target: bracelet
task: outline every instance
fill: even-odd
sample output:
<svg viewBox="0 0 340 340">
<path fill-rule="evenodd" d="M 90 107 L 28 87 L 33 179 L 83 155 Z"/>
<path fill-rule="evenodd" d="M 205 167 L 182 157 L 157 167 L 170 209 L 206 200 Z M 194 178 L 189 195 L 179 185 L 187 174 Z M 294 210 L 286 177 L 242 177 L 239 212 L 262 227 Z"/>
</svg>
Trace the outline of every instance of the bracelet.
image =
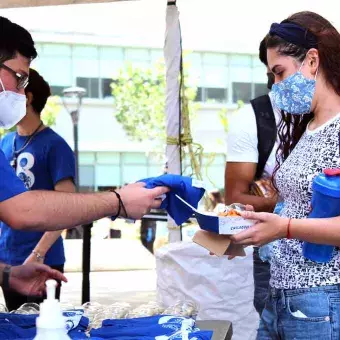
<svg viewBox="0 0 340 340">
<path fill-rule="evenodd" d="M 285 238 L 289 239 L 293 238 L 291 236 L 290 230 L 292 217 L 291 219 L 290 217 L 288 222 L 287 229 L 287 237 Z"/>
<path fill-rule="evenodd" d="M 44 260 L 45 256 L 41 255 L 40 253 L 36 251 L 32 251 L 32 254 L 36 256 L 37 260 Z"/>
<path fill-rule="evenodd" d="M 119 217 L 122 209 L 123 209 L 126 217 L 128 217 L 128 215 L 126 209 L 119 193 L 114 190 L 110 190 L 110 192 L 113 192 L 116 196 L 118 200 L 119 204 L 117 214 L 111 217 L 111 220 L 114 221 Z"/>
<path fill-rule="evenodd" d="M 11 266 L 10 265 L 6 265 L 4 269 L 3 268 L 3 273 L 2 286 L 4 289 L 8 289 L 10 288 L 9 285 L 9 279 L 11 270 Z"/>
</svg>

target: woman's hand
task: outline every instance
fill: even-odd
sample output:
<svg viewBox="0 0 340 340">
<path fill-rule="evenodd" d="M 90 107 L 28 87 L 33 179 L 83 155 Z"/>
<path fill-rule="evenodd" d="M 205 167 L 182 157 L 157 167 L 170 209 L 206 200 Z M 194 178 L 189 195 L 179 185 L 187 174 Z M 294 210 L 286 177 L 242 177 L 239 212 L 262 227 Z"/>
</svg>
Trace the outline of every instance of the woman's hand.
<svg viewBox="0 0 340 340">
<path fill-rule="evenodd" d="M 258 213 L 250 211 L 246 211 L 241 213 L 242 217 L 248 219 L 255 220 L 256 224 L 246 230 L 232 236 L 231 237 L 232 242 L 236 244 L 241 244 L 246 246 L 250 245 L 261 246 L 268 243 L 278 239 L 284 238 L 287 236 L 287 232 L 289 219 L 287 218 L 282 218 L 275 214 L 262 212 Z"/>
</svg>

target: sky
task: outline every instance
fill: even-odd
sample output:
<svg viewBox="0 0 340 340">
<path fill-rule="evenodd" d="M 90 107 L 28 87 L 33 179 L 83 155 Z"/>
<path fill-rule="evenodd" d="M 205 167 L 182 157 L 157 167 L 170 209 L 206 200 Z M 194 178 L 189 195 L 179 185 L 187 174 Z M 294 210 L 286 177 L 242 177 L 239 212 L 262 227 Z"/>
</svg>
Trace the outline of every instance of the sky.
<svg viewBox="0 0 340 340">
<path fill-rule="evenodd" d="M 268 31 L 271 23 L 281 21 L 294 12 L 305 10 L 314 11 L 324 16 L 333 23 L 336 27 L 340 28 L 340 2 L 336 0 L 287 0 L 283 1 L 251 0 L 178 0 L 177 4 L 179 8 L 183 39 L 183 45 L 185 49 L 219 51 L 223 52 L 256 53 L 258 49 L 258 44 Z M 110 37 L 125 41 L 127 45 L 136 41 L 143 42 L 144 45 L 162 47 L 164 42 L 166 0 L 136 0 L 99 4 L 25 8 L 17 9 L 1 9 L 0 14 L 23 26 L 33 32 L 57 32 L 64 35 L 79 34 L 91 37 Z"/>
</svg>

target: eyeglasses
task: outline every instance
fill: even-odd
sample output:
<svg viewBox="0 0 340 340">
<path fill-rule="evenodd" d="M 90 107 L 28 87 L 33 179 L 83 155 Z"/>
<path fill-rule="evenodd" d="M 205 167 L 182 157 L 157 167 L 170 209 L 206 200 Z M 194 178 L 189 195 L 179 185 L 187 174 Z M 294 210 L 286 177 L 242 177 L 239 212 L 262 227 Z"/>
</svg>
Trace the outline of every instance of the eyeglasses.
<svg viewBox="0 0 340 340">
<path fill-rule="evenodd" d="M 24 89 L 26 88 L 29 82 L 29 76 L 27 75 L 23 75 L 15 71 L 11 68 L 4 64 L 0 64 L 0 68 L 2 68 L 8 71 L 9 72 L 16 78 L 17 84 L 16 88 L 19 90 Z"/>
</svg>

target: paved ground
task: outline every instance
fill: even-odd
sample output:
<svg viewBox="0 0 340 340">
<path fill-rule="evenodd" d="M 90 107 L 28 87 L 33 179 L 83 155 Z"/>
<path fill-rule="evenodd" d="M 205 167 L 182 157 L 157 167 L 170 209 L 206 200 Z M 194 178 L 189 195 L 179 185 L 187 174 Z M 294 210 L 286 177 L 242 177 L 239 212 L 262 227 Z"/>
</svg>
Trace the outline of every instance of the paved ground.
<svg viewBox="0 0 340 340">
<path fill-rule="evenodd" d="M 156 274 L 154 270 L 138 270 L 136 271 L 125 271 L 103 272 L 95 272 L 91 274 L 91 300 L 108 305 L 118 301 L 125 301 L 130 303 L 134 306 L 136 306 L 156 299 Z M 69 281 L 62 289 L 61 302 L 66 303 L 70 303 L 76 306 L 81 304 L 81 295 L 82 277 L 81 273 L 67 273 L 66 275 Z M 0 303 L 3 303 L 2 291 L 0 289 Z"/>
</svg>

